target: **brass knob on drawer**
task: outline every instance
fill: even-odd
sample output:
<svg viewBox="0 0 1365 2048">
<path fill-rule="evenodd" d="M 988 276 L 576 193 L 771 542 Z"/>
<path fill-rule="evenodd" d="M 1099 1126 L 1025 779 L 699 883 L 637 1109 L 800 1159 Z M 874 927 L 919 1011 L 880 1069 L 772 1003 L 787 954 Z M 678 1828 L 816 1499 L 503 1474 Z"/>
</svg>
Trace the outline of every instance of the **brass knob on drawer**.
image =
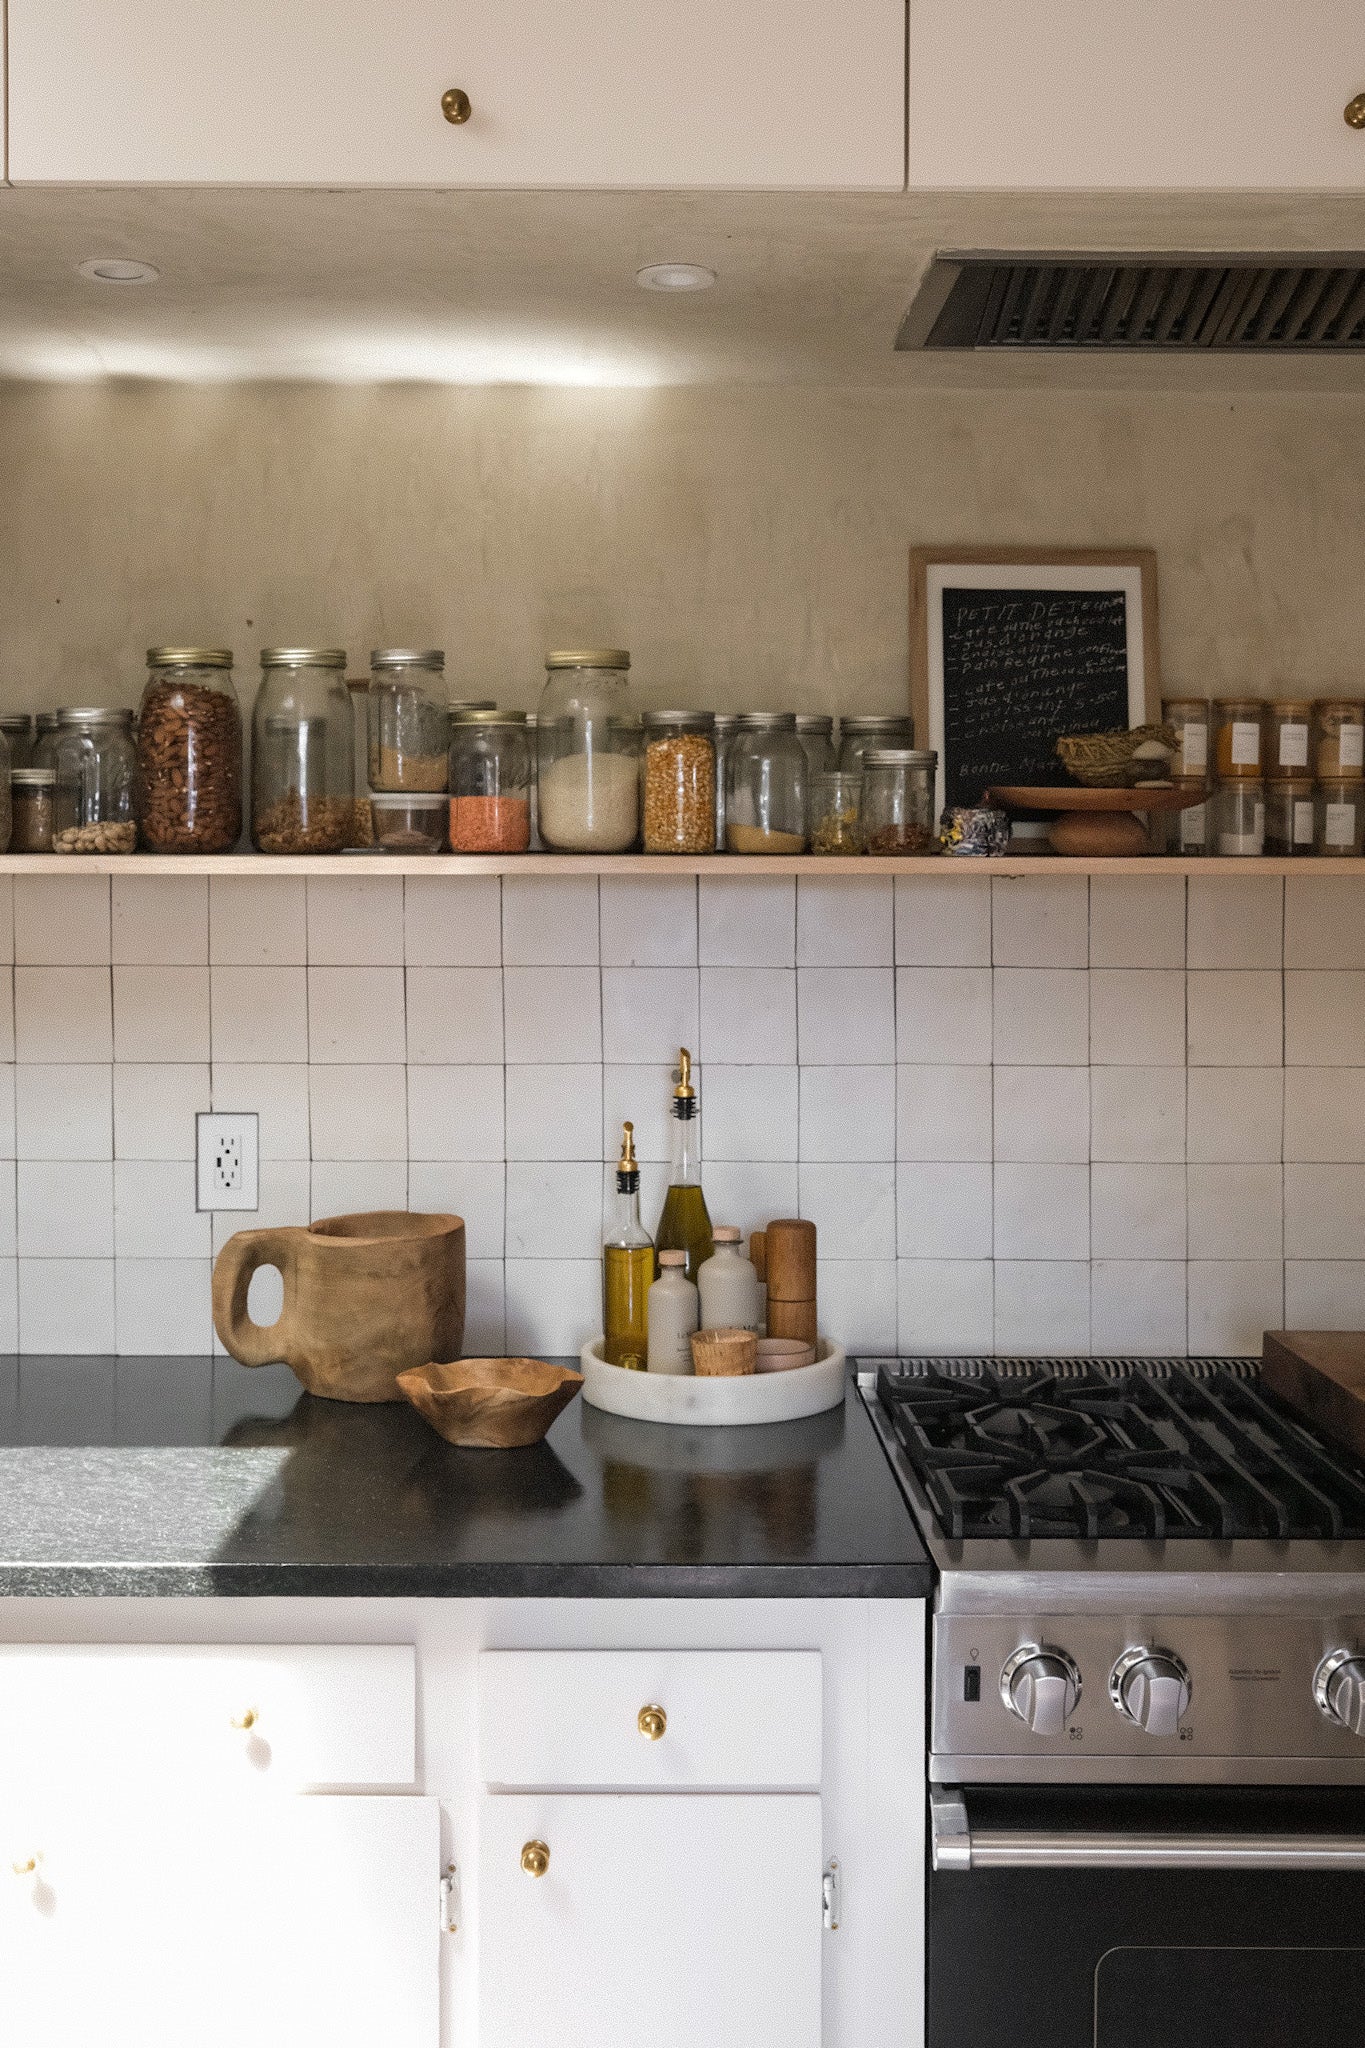
<svg viewBox="0 0 1365 2048">
<path fill-rule="evenodd" d="M 1344 121 L 1355 130 L 1365 129 L 1365 92 L 1357 95 L 1348 102 L 1344 110 Z"/>
<path fill-rule="evenodd" d="M 468 94 L 463 89 L 452 87 L 444 92 L 441 98 L 441 109 L 445 119 L 453 125 L 462 125 L 470 119 L 472 107 Z"/>
<path fill-rule="evenodd" d="M 248 1731 L 255 1726 L 258 1718 L 255 1708 L 248 1708 L 242 1714 L 232 1716 L 230 1724 L 233 1729 L 240 1731 Z"/>
<path fill-rule="evenodd" d="M 25 1876 L 35 1873 L 37 1866 L 37 1857 L 31 1856 L 23 1861 L 14 1861 L 11 1866 L 13 1873 L 17 1876 Z"/>
<path fill-rule="evenodd" d="M 649 1741 L 657 1741 L 666 1733 L 667 1719 L 665 1710 L 660 1705 L 650 1704 L 641 1708 L 637 1718 L 637 1725 L 640 1733 Z"/>
<path fill-rule="evenodd" d="M 523 1845 L 520 1856 L 520 1866 L 523 1871 L 534 1878 L 543 1877 L 548 1870 L 550 1862 L 550 1850 L 544 1842 L 539 1840 L 532 1840 Z"/>
</svg>

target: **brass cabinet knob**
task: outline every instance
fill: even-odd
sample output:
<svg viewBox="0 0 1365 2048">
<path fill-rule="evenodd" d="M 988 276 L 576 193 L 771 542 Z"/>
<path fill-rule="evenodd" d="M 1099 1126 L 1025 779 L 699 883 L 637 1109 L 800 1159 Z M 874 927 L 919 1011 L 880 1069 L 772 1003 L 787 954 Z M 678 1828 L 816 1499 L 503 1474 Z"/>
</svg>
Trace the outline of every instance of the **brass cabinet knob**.
<svg viewBox="0 0 1365 2048">
<path fill-rule="evenodd" d="M 656 1741 L 664 1736 L 667 1725 L 666 1711 L 656 1703 L 641 1707 L 637 1719 L 637 1725 L 640 1733 L 649 1741 Z"/>
<path fill-rule="evenodd" d="M 242 1714 L 231 1717 L 231 1728 L 240 1731 L 248 1731 L 256 1725 L 258 1717 L 255 1708 L 248 1708 Z"/>
<path fill-rule="evenodd" d="M 1355 129 L 1365 129 L 1365 92 L 1357 95 L 1348 102 L 1344 110 L 1345 123 Z"/>
<path fill-rule="evenodd" d="M 13 1873 L 17 1876 L 25 1876 L 35 1873 L 37 1866 L 37 1860 L 36 1856 L 30 1856 L 26 1860 L 13 1862 L 11 1866 Z"/>
<path fill-rule="evenodd" d="M 467 93 L 460 88 L 452 87 L 444 92 L 441 99 L 441 109 L 445 119 L 453 125 L 462 125 L 469 120 L 472 110 L 471 102 Z"/>
<path fill-rule="evenodd" d="M 520 1866 L 523 1871 L 534 1878 L 543 1877 L 548 1870 L 550 1862 L 550 1850 L 544 1842 L 539 1840 L 532 1840 L 523 1845 L 520 1856 Z"/>
</svg>

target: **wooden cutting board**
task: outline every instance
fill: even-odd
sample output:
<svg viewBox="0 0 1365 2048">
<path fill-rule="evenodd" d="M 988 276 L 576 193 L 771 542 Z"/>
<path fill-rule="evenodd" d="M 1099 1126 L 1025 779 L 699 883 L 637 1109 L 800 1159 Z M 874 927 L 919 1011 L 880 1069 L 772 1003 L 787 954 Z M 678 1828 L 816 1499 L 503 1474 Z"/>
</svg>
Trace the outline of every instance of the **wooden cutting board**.
<svg viewBox="0 0 1365 2048">
<path fill-rule="evenodd" d="M 1365 1459 L 1365 1332 L 1267 1332 L 1264 1338 L 1262 1382 L 1321 1432 Z"/>
</svg>

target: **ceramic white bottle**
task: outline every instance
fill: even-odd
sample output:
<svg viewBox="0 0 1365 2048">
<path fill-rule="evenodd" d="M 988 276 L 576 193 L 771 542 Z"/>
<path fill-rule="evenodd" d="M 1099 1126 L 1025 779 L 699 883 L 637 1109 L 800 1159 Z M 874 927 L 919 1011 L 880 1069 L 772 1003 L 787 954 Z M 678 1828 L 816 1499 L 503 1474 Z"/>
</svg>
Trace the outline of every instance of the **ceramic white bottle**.
<svg viewBox="0 0 1365 2048">
<path fill-rule="evenodd" d="M 699 1268 L 697 1284 L 700 1298 L 700 1329 L 714 1329 L 731 1327 L 761 1332 L 759 1284 L 755 1267 L 739 1248 L 742 1233 L 736 1227 L 719 1225 L 713 1231 L 715 1251 Z"/>
<path fill-rule="evenodd" d="M 663 1249 L 658 1255 L 661 1276 L 650 1286 L 647 1301 L 647 1370 L 677 1376 L 693 1373 L 690 1337 L 698 1329 L 699 1310 L 698 1289 L 685 1275 L 686 1252 L 680 1249 Z"/>
</svg>

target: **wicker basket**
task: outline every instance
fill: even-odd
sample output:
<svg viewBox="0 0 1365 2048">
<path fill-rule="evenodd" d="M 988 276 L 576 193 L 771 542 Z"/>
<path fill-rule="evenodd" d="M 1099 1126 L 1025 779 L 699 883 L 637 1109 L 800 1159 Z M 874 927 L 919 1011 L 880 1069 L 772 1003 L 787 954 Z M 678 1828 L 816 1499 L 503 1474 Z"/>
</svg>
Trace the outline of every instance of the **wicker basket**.
<svg viewBox="0 0 1365 2048">
<path fill-rule="evenodd" d="M 1169 756 L 1173 756 L 1177 746 L 1177 735 L 1171 726 L 1160 724 L 1147 724 L 1134 729 L 1059 738 L 1055 750 L 1068 771 L 1083 786 L 1100 788 L 1129 786 L 1135 781 L 1138 767 L 1135 757 L 1140 747 L 1156 745 L 1166 749 Z"/>
</svg>

